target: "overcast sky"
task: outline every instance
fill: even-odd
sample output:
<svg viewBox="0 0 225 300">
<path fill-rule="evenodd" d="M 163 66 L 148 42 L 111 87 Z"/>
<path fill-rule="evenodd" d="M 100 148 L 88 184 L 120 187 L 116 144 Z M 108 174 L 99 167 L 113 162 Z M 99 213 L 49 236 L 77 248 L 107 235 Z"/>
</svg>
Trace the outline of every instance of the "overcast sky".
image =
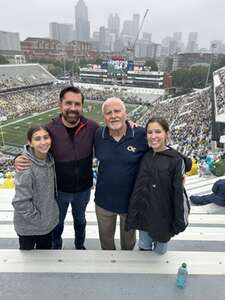
<svg viewBox="0 0 225 300">
<path fill-rule="evenodd" d="M 211 40 L 216 39 L 225 41 L 225 0 L 141 0 L 137 1 L 127 0 L 84 0 L 89 9 L 89 19 L 91 23 L 91 31 L 97 31 L 100 26 L 107 25 L 107 18 L 110 12 L 119 14 L 121 21 L 132 18 L 133 13 L 138 13 L 143 16 L 147 7 L 150 11 L 144 27 L 144 31 L 152 33 L 152 40 L 159 43 L 163 37 L 170 35 L 175 31 L 183 31 L 183 40 L 186 42 L 188 32 L 195 31 L 199 33 L 199 41 L 200 47 L 208 47 Z M 0 0 L 0 30 L 19 32 L 21 40 L 29 36 L 38 37 L 47 37 L 49 34 L 49 22 L 74 23 L 74 7 L 77 1 L 67 0 L 56 1 L 52 0 Z"/>
</svg>

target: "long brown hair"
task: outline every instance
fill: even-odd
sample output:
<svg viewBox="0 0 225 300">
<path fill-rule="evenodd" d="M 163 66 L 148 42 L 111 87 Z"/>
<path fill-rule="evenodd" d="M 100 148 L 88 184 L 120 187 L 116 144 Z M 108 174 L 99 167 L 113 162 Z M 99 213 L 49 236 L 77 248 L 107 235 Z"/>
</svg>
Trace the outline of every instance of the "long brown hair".
<svg viewBox="0 0 225 300">
<path fill-rule="evenodd" d="M 166 133 L 170 132 L 169 131 L 169 127 L 168 122 L 162 117 L 158 116 L 154 116 L 152 117 L 147 121 L 146 126 L 146 131 L 147 129 L 149 124 L 152 123 L 156 122 L 159 123 Z"/>
<path fill-rule="evenodd" d="M 46 133 L 47 131 L 51 139 L 51 135 L 48 129 L 45 125 L 36 124 L 32 124 L 29 128 L 27 132 L 27 139 L 30 143 L 32 140 L 33 134 L 38 131 L 42 129 L 46 131 Z"/>
</svg>

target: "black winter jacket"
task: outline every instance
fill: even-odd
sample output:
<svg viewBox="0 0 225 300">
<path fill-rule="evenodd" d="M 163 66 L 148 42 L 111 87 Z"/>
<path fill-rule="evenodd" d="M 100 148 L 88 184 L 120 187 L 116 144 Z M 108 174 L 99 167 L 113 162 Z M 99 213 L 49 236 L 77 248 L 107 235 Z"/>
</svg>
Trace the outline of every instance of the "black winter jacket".
<svg viewBox="0 0 225 300">
<path fill-rule="evenodd" d="M 149 233 L 153 240 L 160 242 L 165 242 L 169 241 L 171 237 L 185 229 L 188 223 L 187 217 L 188 219 L 189 208 L 187 205 L 187 200 L 184 194 L 182 167 L 182 159 L 178 153 L 171 148 L 161 152 L 154 152 L 151 148 L 144 156 L 141 161 L 133 192 L 130 201 L 126 223 L 126 230 L 133 229 L 137 229 L 145 231 Z"/>
</svg>

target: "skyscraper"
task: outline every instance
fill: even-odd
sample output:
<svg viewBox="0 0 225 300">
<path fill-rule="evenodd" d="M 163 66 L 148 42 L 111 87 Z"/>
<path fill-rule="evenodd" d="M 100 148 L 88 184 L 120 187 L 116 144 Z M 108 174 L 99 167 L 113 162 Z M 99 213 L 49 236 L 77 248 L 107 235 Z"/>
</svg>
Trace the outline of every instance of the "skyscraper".
<svg viewBox="0 0 225 300">
<path fill-rule="evenodd" d="M 65 44 L 73 40 L 73 25 L 71 24 L 62 24 L 54 22 L 51 22 L 49 25 L 49 32 L 50 38 L 57 40 Z"/>
<path fill-rule="evenodd" d="M 114 28 L 114 17 L 112 13 L 110 13 L 109 17 L 108 15 L 108 19 L 107 23 L 109 32 L 113 32 Z"/>
<path fill-rule="evenodd" d="M 20 51 L 21 49 L 20 44 L 20 40 L 19 33 L 17 32 L 10 32 L 0 31 L 0 50 Z"/>
<path fill-rule="evenodd" d="M 75 7 L 75 25 L 76 35 L 76 39 L 82 41 L 89 41 L 90 37 L 90 23 L 88 19 L 88 9 L 86 5 L 83 0 L 79 0 L 76 6 Z"/>
<path fill-rule="evenodd" d="M 143 32 L 143 39 L 145 40 L 149 40 L 147 41 L 151 42 L 152 36 L 152 34 L 148 32 Z"/>
<path fill-rule="evenodd" d="M 138 14 L 133 14 L 132 23 L 132 35 L 135 36 L 137 35 L 140 25 L 140 15 Z"/>
<path fill-rule="evenodd" d="M 196 52 L 198 49 L 198 33 L 196 32 L 190 32 L 188 36 L 187 49 L 186 48 L 187 52 Z"/>
<path fill-rule="evenodd" d="M 181 52 L 183 50 L 182 37 L 182 32 L 175 32 L 174 31 L 173 36 L 169 44 L 169 54 L 172 55 L 176 53 Z"/>
<path fill-rule="evenodd" d="M 120 18 L 118 14 L 116 13 L 114 17 L 114 26 L 115 32 L 113 32 L 117 35 L 115 36 L 118 37 L 120 33 Z"/>
<path fill-rule="evenodd" d="M 120 19 L 118 14 L 117 13 L 114 15 L 111 13 L 108 18 L 108 27 L 109 33 L 111 33 L 115 34 L 116 38 L 118 38 L 120 31 Z"/>
<path fill-rule="evenodd" d="M 181 42 L 182 40 L 182 32 L 174 32 L 173 35 L 173 40 L 177 42 Z"/>
<path fill-rule="evenodd" d="M 210 50 L 214 52 L 215 53 L 219 53 L 217 54 L 221 53 L 224 53 L 223 48 L 224 50 L 224 45 L 222 40 L 214 40 L 210 42 Z"/>
<path fill-rule="evenodd" d="M 133 32 L 133 24 L 132 20 L 124 20 L 123 25 L 122 31 L 121 34 L 124 35 L 129 35 L 131 36 Z"/>
<path fill-rule="evenodd" d="M 108 29 L 103 26 L 102 25 L 99 29 L 99 50 L 102 51 L 108 51 L 109 49 L 109 34 Z"/>
</svg>

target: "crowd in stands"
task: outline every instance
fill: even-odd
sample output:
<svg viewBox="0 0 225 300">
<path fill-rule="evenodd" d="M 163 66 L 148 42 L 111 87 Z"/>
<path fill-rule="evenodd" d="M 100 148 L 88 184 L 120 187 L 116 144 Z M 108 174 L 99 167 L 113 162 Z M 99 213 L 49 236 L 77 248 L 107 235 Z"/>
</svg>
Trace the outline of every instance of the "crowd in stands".
<svg viewBox="0 0 225 300">
<path fill-rule="evenodd" d="M 56 78 L 40 65 L 38 64 L 28 64 L 24 65 L 0 65 L 0 91 L 4 91 L 21 87 L 26 87 L 35 85 L 44 84 L 56 81 Z"/>
<path fill-rule="evenodd" d="M 216 71 L 215 74 L 218 75 L 219 80 L 219 84 L 216 86 L 215 87 L 215 96 L 216 108 L 217 114 L 220 114 L 225 113 L 225 67 L 223 67 L 223 68 Z"/>
<path fill-rule="evenodd" d="M 197 175 L 197 174 L 201 177 L 215 176 L 219 177 L 225 175 L 225 153 L 221 151 L 222 152 L 220 152 L 216 154 L 209 153 L 208 155 L 203 155 L 198 159 L 195 157 L 193 157 L 192 162 L 192 168 L 186 175 L 190 176 Z"/>
<path fill-rule="evenodd" d="M 195 155 L 199 156 L 202 154 L 207 153 L 210 145 L 211 112 L 210 105 L 210 89 L 205 89 L 193 93 L 161 101 L 160 99 L 154 102 L 154 103 L 140 119 L 140 122 L 143 126 L 152 115 L 160 115 L 167 119 L 171 126 L 171 141 L 173 145 L 177 145 L 177 150 L 189 156 Z"/>
<path fill-rule="evenodd" d="M 139 104 L 139 106 L 130 113 L 129 118 L 139 124 L 144 126 L 149 118 L 154 115 L 159 115 L 167 119 L 171 127 L 171 144 L 177 147 L 177 150 L 186 155 L 199 158 L 207 154 L 210 149 L 211 139 L 210 141 L 211 121 L 210 88 L 203 89 L 195 92 L 177 97 L 164 100 L 158 95 L 153 95 L 152 101 L 147 100 L 150 94 L 140 94 L 118 87 L 108 87 L 102 86 L 102 88 L 88 87 L 81 87 L 86 100 L 103 101 L 108 98 L 113 96 L 121 98 L 125 103 Z M 31 113 L 44 111 L 56 107 L 58 101 L 58 97 L 61 86 L 47 85 L 0 93 L 0 120 L 11 119 L 27 115 Z M 215 72 L 219 78 L 219 84 L 216 85 L 215 92 L 217 99 L 217 108 L 220 113 L 225 112 L 225 67 Z M 15 87 L 18 85 L 10 85 L 10 77 L 5 78 L 5 88 Z M 0 88 L 1 90 L 2 71 L 0 67 Z M 24 83 L 28 85 L 35 82 L 28 82 L 28 76 Z"/>
<path fill-rule="evenodd" d="M 114 89 L 105 88 L 101 89 L 89 88 L 85 88 L 84 90 L 83 88 L 85 99 L 90 100 L 99 101 L 103 102 L 104 101 L 108 98 L 112 97 L 112 94 L 114 97 L 118 97 L 126 103 L 133 104 L 137 104 L 150 103 L 154 100 L 160 97 L 158 96 L 160 95 L 152 95 L 141 93 L 142 94 L 135 93 L 131 93 L 118 88 Z"/>
<path fill-rule="evenodd" d="M 85 89 L 84 92 L 85 99 L 89 100 L 102 101 L 102 102 L 106 100 L 105 99 L 112 97 L 112 91 L 108 89 L 99 90 L 91 88 L 87 89 Z M 142 103 L 142 98 L 135 94 L 130 94 L 128 95 L 127 93 L 115 90 L 113 92 L 113 96 L 118 97 L 120 97 L 124 102 L 134 104 L 138 104 Z"/>
<path fill-rule="evenodd" d="M 31 113 L 44 111 L 51 108 L 56 107 L 58 99 L 60 88 L 52 85 L 49 86 L 35 87 L 23 90 L 18 90 L 14 92 L 0 93 L 0 120 L 8 119 L 12 119 L 26 115 Z M 84 95 L 86 100 L 103 101 L 108 98 L 112 97 L 112 92 L 104 90 L 96 90 L 88 89 L 84 91 Z M 120 93 L 114 92 L 113 96 L 117 96 L 122 98 L 126 103 L 136 104 L 142 101 L 142 99 L 137 97 L 137 95 L 129 95 L 128 97 L 126 93 Z"/>
<path fill-rule="evenodd" d="M 203 154 L 207 152 L 210 146 L 211 115 L 210 98 L 210 90 L 208 89 L 191 95 L 185 99 L 186 103 L 181 108 L 178 116 L 174 120 L 172 127 L 172 133 L 171 138 L 173 142 L 179 145 L 177 149 L 188 155 L 199 155 Z"/>
<path fill-rule="evenodd" d="M 7 174 L 5 173 L 10 171 L 13 172 L 14 170 L 14 156 L 4 154 L 0 152 L 0 179 L 5 175 L 3 174 Z"/>
<path fill-rule="evenodd" d="M 205 89 L 193 93 L 165 100 L 158 99 L 153 103 L 149 105 L 139 105 L 129 117 L 136 122 L 144 126 L 151 115 L 160 115 L 167 119 L 171 126 L 171 145 L 177 145 L 178 150 L 189 156 L 195 155 L 198 157 L 201 155 L 206 154 L 210 146 L 211 111 L 209 104 L 210 89 Z M 19 91 L 4 93 L 0 94 L 0 118 L 5 116 L 9 119 L 11 119 L 30 114 L 30 113 L 39 112 L 56 107 L 58 99 L 59 91 L 62 87 L 50 86 L 37 87 Z M 83 90 L 86 100 L 97 100 L 102 101 L 109 97 L 117 96 L 132 103 L 136 103 L 136 94 L 127 99 L 126 92 L 117 94 L 115 91 L 112 96 L 112 91 L 102 90 L 92 90 L 91 88 Z"/>
<path fill-rule="evenodd" d="M 37 87 L 24 90 L 19 90 L 14 92 L 2 93 L 0 95 L 0 120 L 8 119 L 12 119 L 26 115 L 31 113 L 44 111 L 51 108 L 56 107 L 58 100 L 59 88 L 54 86 L 45 86 L 41 87 Z"/>
</svg>

